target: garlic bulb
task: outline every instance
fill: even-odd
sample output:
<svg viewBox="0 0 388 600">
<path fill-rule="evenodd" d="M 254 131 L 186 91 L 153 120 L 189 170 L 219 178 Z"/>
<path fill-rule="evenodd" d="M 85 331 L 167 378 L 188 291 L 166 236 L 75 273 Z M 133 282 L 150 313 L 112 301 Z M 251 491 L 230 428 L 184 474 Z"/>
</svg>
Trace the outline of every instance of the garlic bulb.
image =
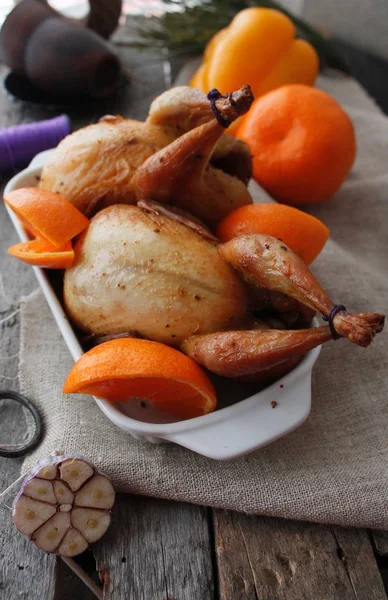
<svg viewBox="0 0 388 600">
<path fill-rule="evenodd" d="M 12 517 L 13 522 L 19 531 L 30 538 L 35 545 L 44 551 L 71 558 L 81 553 L 91 544 L 103 536 L 110 523 L 110 512 L 115 500 L 115 491 L 108 477 L 100 473 L 82 456 L 65 455 L 50 458 L 40 462 L 26 478 L 13 504 Z"/>
</svg>

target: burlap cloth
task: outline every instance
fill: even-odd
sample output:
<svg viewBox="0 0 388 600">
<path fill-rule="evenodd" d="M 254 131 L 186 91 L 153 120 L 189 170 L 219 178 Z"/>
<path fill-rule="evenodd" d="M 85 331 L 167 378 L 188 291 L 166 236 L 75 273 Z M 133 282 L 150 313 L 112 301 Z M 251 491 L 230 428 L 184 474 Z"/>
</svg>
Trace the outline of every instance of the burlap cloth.
<svg viewBox="0 0 388 600">
<path fill-rule="evenodd" d="M 231 462 L 217 462 L 171 444 L 157 446 L 135 440 L 109 422 L 90 397 L 64 397 L 61 392 L 62 385 L 73 362 L 41 294 L 35 293 L 22 300 L 20 371 L 21 390 L 35 401 L 44 417 L 46 433 L 40 447 L 25 460 L 24 470 L 55 449 L 84 453 L 112 478 L 118 490 L 261 514 L 346 525 L 388 528 L 388 366 L 387 335 L 382 333 L 368 350 L 361 349 L 344 340 L 326 344 L 315 368 L 313 380 L 313 407 L 309 419 L 293 433 L 250 455 Z M 312 208 L 311 212 L 321 218 L 330 228 L 331 237 L 324 251 L 314 264 L 314 270 L 335 301 L 355 310 L 371 309 L 382 312 L 388 311 L 388 121 L 355 82 L 346 78 L 334 79 L 322 78 L 319 84 L 345 104 L 356 126 L 358 149 L 357 161 L 348 180 L 339 193 L 328 203 Z"/>
</svg>

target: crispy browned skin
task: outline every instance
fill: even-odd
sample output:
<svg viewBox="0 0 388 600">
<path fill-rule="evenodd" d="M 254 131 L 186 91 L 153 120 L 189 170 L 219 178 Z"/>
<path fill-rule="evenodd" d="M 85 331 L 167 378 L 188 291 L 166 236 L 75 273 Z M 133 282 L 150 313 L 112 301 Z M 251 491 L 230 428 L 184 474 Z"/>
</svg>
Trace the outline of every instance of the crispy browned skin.
<svg viewBox="0 0 388 600">
<path fill-rule="evenodd" d="M 252 381 L 270 383 L 284 376 L 290 372 L 301 362 L 303 355 L 295 355 L 288 358 L 281 362 L 260 370 L 257 372 L 248 375 L 238 377 L 239 381 L 252 382 Z"/>
<path fill-rule="evenodd" d="M 248 282 L 257 286 L 285 294 L 294 298 L 312 309 L 320 312 L 324 317 L 328 317 L 333 304 L 325 291 L 303 261 L 282 242 L 275 238 L 260 234 L 254 234 L 235 238 L 226 243 L 219 246 L 219 250 L 224 259 L 236 268 Z M 358 345 L 366 347 L 371 343 L 375 335 L 383 330 L 385 316 L 377 313 L 360 313 L 355 315 L 342 311 L 335 316 L 333 321 L 336 332 L 341 336 Z"/>
<path fill-rule="evenodd" d="M 252 199 L 245 184 L 239 179 L 209 165 L 214 149 L 224 130 L 214 117 L 208 121 L 184 134 L 166 147 L 153 155 L 143 163 L 134 176 L 133 183 L 138 200 L 155 200 L 162 203 L 174 205 L 202 219 L 205 223 L 212 224 L 217 222 L 237 207 L 251 203 Z M 217 99 L 216 106 L 221 116 L 231 122 L 247 111 L 253 99 L 252 94 L 244 87 L 230 97 Z"/>
<path fill-rule="evenodd" d="M 168 90 L 154 99 L 150 106 L 146 123 L 157 125 L 168 126 L 176 131 L 176 137 L 194 128 L 211 120 L 213 117 L 209 101 L 204 93 L 196 88 L 192 88 L 187 86 L 178 86 Z"/>
<path fill-rule="evenodd" d="M 181 345 L 182 350 L 194 360 L 214 373 L 227 377 L 240 377 L 255 374 L 257 379 L 260 372 L 267 377 L 273 368 L 283 365 L 286 360 L 301 355 L 310 350 L 331 339 L 331 333 L 328 326 L 303 330 L 288 331 L 270 330 L 230 331 L 204 335 L 192 336 Z"/>
<path fill-rule="evenodd" d="M 158 202 L 147 200 L 140 200 L 137 204 L 139 208 L 143 209 L 147 212 L 153 213 L 157 215 L 164 215 L 171 219 L 181 223 L 200 234 L 201 236 L 214 242 L 219 242 L 218 238 L 198 219 L 186 212 L 176 207 L 167 206 Z"/>
<path fill-rule="evenodd" d="M 175 136 L 169 129 L 119 117 L 111 117 L 79 130 L 66 137 L 57 147 L 43 168 L 39 186 L 61 194 L 87 216 L 90 216 L 105 206 L 118 203 L 135 204 L 136 198 L 132 183 L 133 175 L 143 162 L 153 154 L 174 140 Z"/>
</svg>

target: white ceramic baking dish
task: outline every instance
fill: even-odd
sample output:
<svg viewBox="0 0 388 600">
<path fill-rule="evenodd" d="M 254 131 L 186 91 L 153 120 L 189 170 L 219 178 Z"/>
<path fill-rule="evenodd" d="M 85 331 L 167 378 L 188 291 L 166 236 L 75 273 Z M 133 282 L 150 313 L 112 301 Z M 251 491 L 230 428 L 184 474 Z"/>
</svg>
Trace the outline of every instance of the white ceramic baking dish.
<svg viewBox="0 0 388 600">
<path fill-rule="evenodd" d="M 174 442 L 210 458 L 221 460 L 232 459 L 251 452 L 277 439 L 298 427 L 309 415 L 311 404 L 311 376 L 313 366 L 320 352 L 320 347 L 307 353 L 302 362 L 289 374 L 270 386 L 252 395 L 252 387 L 229 380 L 218 390 L 219 409 L 208 415 L 185 421 L 167 423 L 137 402 L 130 407 L 121 405 L 114 405 L 107 401 L 95 398 L 97 405 L 110 420 L 121 429 L 138 439 L 144 439 L 154 443 L 165 441 Z M 32 267 L 59 328 L 72 356 L 76 360 L 82 355 L 83 351 L 47 276 L 44 270 L 37 267 Z M 46 151 L 36 156 L 29 167 L 11 179 L 5 189 L 5 193 L 23 187 L 36 185 L 42 167 L 50 152 Z M 27 241 L 27 236 L 13 212 L 6 207 L 21 241 Z"/>
</svg>

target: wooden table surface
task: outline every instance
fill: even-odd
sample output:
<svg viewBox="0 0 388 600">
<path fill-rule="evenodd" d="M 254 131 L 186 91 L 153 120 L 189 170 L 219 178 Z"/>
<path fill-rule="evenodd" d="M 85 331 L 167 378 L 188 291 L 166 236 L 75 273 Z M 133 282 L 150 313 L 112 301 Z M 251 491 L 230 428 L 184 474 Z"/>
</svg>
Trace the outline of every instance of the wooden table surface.
<svg viewBox="0 0 388 600">
<path fill-rule="evenodd" d="M 383 579 L 387 586 L 388 561 L 388 537 L 387 533 L 295 522 L 241 514 L 143 497 L 120 496 L 114 509 L 113 524 L 105 537 L 80 559 L 81 566 L 97 581 L 96 564 L 103 584 L 103 597 L 113 600 L 387 600 Z M 91 600 L 94 596 L 63 562 L 52 555 L 46 555 L 27 542 L 12 526 L 10 510 L 0 507 L 0 598 L 10 600 Z M 18 311 L 20 296 L 30 292 L 38 286 L 31 269 L 5 254 L 7 247 L 18 240 L 0 202 L 0 327 L 0 389 L 18 389 L 19 316 Z M 100 103 L 66 110 L 76 128 L 108 113 L 118 113 L 140 119 L 144 118 L 151 100 L 166 87 L 166 74 L 162 63 L 145 54 L 132 51 L 120 44 L 120 53 L 126 69 L 132 76 L 131 85 L 123 87 L 115 97 Z M 0 127 L 56 116 L 63 111 L 15 101 L 0 90 Z M 378 79 L 388 75 L 388 65 L 344 46 L 344 51 L 358 78 L 370 83 L 372 92 L 379 92 Z M 0 443 L 15 441 L 23 435 L 24 418 L 20 409 L 3 402 L 0 409 Z M 22 459 L 0 459 L 0 492 L 19 477 Z M 384 107 L 388 106 L 388 91 L 381 88 L 381 97 L 377 98 Z M 1 192 L 9 178 L 1 177 Z M 0 65 L 0 77 L 7 70 Z"/>
</svg>

